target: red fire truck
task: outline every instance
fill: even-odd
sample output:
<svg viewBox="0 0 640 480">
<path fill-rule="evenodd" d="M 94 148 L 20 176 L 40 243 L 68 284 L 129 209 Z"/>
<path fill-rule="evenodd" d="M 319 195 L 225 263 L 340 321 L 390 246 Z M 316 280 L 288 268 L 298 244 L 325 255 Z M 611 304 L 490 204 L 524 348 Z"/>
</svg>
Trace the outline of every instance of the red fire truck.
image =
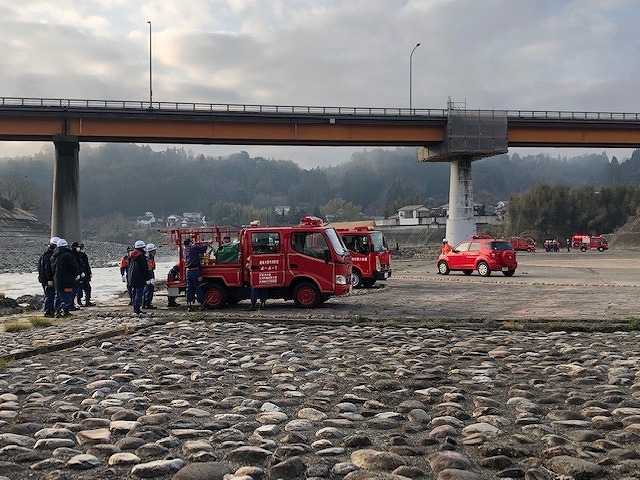
<svg viewBox="0 0 640 480">
<path fill-rule="evenodd" d="M 579 248 L 583 252 L 589 249 L 594 248 L 601 252 L 608 249 L 608 243 L 605 238 L 601 235 L 597 236 L 591 236 L 584 234 L 580 234 L 576 235 L 573 235 L 571 241 L 573 248 Z"/>
<path fill-rule="evenodd" d="M 387 246 L 386 241 L 382 232 L 374 229 L 372 225 L 361 225 L 341 226 L 344 224 L 333 224 L 350 252 L 352 261 L 352 270 L 351 283 L 354 288 L 361 287 L 371 287 L 379 280 L 387 280 L 391 275 L 391 253 Z"/>
<path fill-rule="evenodd" d="M 535 252 L 536 247 L 534 239 L 529 237 L 515 237 L 510 239 L 512 245 L 516 251 L 520 251 Z"/>
<path fill-rule="evenodd" d="M 239 230 L 232 230 L 228 227 L 211 227 L 179 228 L 166 231 L 171 235 L 171 243 L 179 247 L 180 280 L 167 279 L 168 296 L 177 296 L 186 290 L 183 243 L 186 238 L 192 239 L 195 244 L 207 244 L 218 247 L 202 257 L 202 288 L 204 292 L 204 305 L 209 308 L 220 308 L 227 304 L 232 305 L 250 297 L 251 286 L 268 289 L 269 298 L 293 299 L 297 307 L 314 308 L 329 298 L 349 293 L 351 286 L 351 261 L 349 253 L 334 228 L 323 225 L 322 220 L 315 217 L 305 217 L 297 227 L 260 227 L 256 222 Z M 225 236 L 230 236 L 231 243 L 222 243 Z"/>
</svg>

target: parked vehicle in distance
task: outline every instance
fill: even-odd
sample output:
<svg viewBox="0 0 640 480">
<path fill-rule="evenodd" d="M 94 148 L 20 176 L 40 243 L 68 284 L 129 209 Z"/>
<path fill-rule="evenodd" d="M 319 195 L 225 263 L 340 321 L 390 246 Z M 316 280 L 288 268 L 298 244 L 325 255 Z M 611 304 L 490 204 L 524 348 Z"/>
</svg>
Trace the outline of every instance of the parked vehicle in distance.
<svg viewBox="0 0 640 480">
<path fill-rule="evenodd" d="M 341 227 L 337 224 L 328 224 L 334 227 L 342 239 L 345 245 L 350 252 L 352 263 L 351 281 L 354 288 L 373 286 L 377 280 L 387 280 L 391 275 L 391 253 L 388 247 L 383 233 L 372 226 L 366 225 L 354 225 L 347 227 Z"/>
<path fill-rule="evenodd" d="M 297 306 L 303 308 L 314 308 L 333 296 L 345 295 L 351 288 L 351 259 L 348 251 L 334 228 L 325 226 L 320 218 L 314 217 L 304 217 L 298 226 L 286 227 L 260 227 L 257 223 L 233 232 L 227 227 L 186 227 L 169 230 L 172 244 L 178 246 L 178 263 L 181 277 L 176 281 L 169 275 L 167 282 L 169 296 L 178 297 L 185 289 L 184 239 L 189 238 L 196 244 L 218 244 L 215 255 L 204 254 L 202 260 L 202 287 L 204 291 L 204 306 L 210 308 L 221 308 L 226 304 L 233 305 L 244 299 L 250 298 L 251 287 L 268 289 L 269 298 L 292 299 Z M 233 240 L 229 243 L 221 243 L 225 235 Z"/>
<path fill-rule="evenodd" d="M 534 239 L 529 237 L 515 237 L 510 239 L 513 247 L 516 251 L 520 251 L 535 252 L 536 247 L 536 243 Z"/>
<path fill-rule="evenodd" d="M 583 252 L 589 249 L 594 248 L 601 252 L 608 249 L 608 243 L 605 238 L 601 235 L 597 236 L 591 236 L 584 234 L 578 234 L 572 236 L 571 243 L 574 248 L 579 249 Z"/>
<path fill-rule="evenodd" d="M 461 271 L 466 275 L 470 275 L 476 269 L 481 276 L 490 276 L 492 271 L 500 271 L 506 276 L 513 276 L 517 267 L 516 252 L 510 241 L 503 239 L 494 239 L 489 236 L 477 235 L 468 240 L 459 244 L 450 252 L 439 256 L 437 263 L 438 272 L 443 275 L 447 275 L 451 271 Z"/>
<path fill-rule="evenodd" d="M 544 243 L 545 251 L 548 252 L 558 252 L 560 248 L 560 243 L 558 240 L 554 239 L 546 239 Z"/>
</svg>

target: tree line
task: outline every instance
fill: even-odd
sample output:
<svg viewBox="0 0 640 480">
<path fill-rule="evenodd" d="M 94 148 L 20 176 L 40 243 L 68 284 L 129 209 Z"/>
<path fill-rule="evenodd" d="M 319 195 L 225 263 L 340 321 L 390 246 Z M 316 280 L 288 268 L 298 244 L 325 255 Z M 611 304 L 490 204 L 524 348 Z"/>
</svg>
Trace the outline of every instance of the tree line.
<svg viewBox="0 0 640 480">
<path fill-rule="evenodd" d="M 82 144 L 80 152 L 80 184 L 81 214 L 85 224 L 128 221 L 150 210 L 160 217 L 191 211 L 200 211 L 216 223 L 244 222 L 257 216 L 264 222 L 275 223 L 275 206 L 290 207 L 277 220 L 282 223 L 296 223 L 302 214 L 329 215 L 346 220 L 351 217 L 392 215 L 401 205 L 422 204 L 432 207 L 448 203 L 449 165 L 445 163 L 418 163 L 415 148 L 366 149 L 353 155 L 350 161 L 337 166 L 303 169 L 292 161 L 250 156 L 245 152 L 219 157 L 196 155 L 183 148 L 170 148 L 157 152 L 148 147 L 128 144 L 110 144 L 94 147 Z M 602 193 L 602 186 L 620 184 L 637 185 L 640 181 L 640 153 L 636 150 L 628 161 L 621 162 L 602 153 L 569 158 L 548 156 L 544 154 L 527 156 L 505 154 L 473 162 L 474 201 L 492 205 L 540 184 L 555 185 L 571 188 L 591 186 Z M 44 223 L 50 219 L 54 150 L 50 147 L 32 156 L 0 160 L 0 206 L 14 206 L 32 210 Z M 572 215 L 565 220 L 565 227 L 572 225 L 588 228 L 570 208 L 564 210 Z M 524 228 L 523 214 L 513 212 L 514 228 Z M 561 225 L 547 226 L 535 219 L 540 228 L 565 228 Z M 539 207 L 549 207 L 541 200 Z M 512 208 L 519 203 L 515 196 Z M 561 194 L 553 190 L 553 198 Z"/>
</svg>

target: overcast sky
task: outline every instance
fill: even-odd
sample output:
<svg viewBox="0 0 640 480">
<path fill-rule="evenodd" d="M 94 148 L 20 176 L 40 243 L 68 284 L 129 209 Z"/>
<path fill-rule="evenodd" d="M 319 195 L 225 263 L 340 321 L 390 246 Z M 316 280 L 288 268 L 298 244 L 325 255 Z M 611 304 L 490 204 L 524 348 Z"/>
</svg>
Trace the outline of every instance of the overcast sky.
<svg viewBox="0 0 640 480">
<path fill-rule="evenodd" d="M 413 53 L 412 102 L 415 108 L 445 108 L 449 97 L 456 102 L 466 102 L 467 108 L 628 112 L 640 112 L 638 81 L 640 74 L 640 2 L 636 0 L 192 0 L 186 2 L 174 0 L 0 0 L 0 96 L 19 97 L 130 100 L 149 100 L 149 20 L 152 26 L 153 101 L 338 106 L 409 107 L 410 53 L 418 41 L 421 45 Z M 238 146 L 187 146 L 208 155 L 223 155 L 242 150 L 269 158 L 290 159 L 305 167 L 339 163 L 349 159 L 352 151 L 363 149 Z M 0 157 L 37 152 L 43 144 L 0 142 Z M 608 150 L 609 155 L 627 158 L 629 151 Z M 567 150 L 537 150 L 565 154 Z"/>
</svg>

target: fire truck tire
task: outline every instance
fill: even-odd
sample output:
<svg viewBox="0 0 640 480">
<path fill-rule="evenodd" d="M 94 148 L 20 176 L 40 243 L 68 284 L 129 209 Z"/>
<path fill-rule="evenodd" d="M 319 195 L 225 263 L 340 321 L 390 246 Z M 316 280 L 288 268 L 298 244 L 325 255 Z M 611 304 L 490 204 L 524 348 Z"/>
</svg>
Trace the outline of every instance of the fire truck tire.
<svg viewBox="0 0 640 480">
<path fill-rule="evenodd" d="M 581 249 L 582 252 L 585 252 L 587 250 L 586 246 L 582 246 Z"/>
<path fill-rule="evenodd" d="M 503 275 L 509 277 L 514 275 L 515 274 L 515 270 L 509 270 L 507 271 L 503 271 Z"/>
<path fill-rule="evenodd" d="M 364 281 L 362 283 L 364 287 L 369 288 L 373 286 L 376 282 L 376 279 L 371 278 L 371 279 L 362 280 Z"/>
<path fill-rule="evenodd" d="M 604 248 L 603 247 L 599 247 L 596 249 L 600 252 L 603 252 L 604 250 Z"/>
<path fill-rule="evenodd" d="M 480 262 L 479 262 L 477 266 L 477 270 L 480 276 L 487 277 L 491 275 L 491 270 L 486 262 L 482 261 Z"/>
<path fill-rule="evenodd" d="M 204 307 L 212 309 L 222 308 L 225 304 L 227 295 L 224 287 L 218 284 L 213 283 L 205 286 L 204 299 Z"/>
<path fill-rule="evenodd" d="M 357 269 L 352 269 L 351 278 L 351 282 L 352 288 L 360 288 L 362 285 L 362 277 L 360 273 Z"/>
<path fill-rule="evenodd" d="M 529 247 L 527 247 L 526 251 L 529 252 L 531 252 L 533 250 Z"/>
<path fill-rule="evenodd" d="M 443 275 L 448 275 L 450 271 L 450 270 L 446 262 L 444 261 L 440 261 L 437 266 L 438 270 L 439 273 Z"/>
<path fill-rule="evenodd" d="M 293 300 L 297 307 L 302 308 L 313 308 L 320 304 L 321 296 L 320 292 L 314 284 L 309 282 L 302 282 L 295 286 L 293 293 Z"/>
</svg>

